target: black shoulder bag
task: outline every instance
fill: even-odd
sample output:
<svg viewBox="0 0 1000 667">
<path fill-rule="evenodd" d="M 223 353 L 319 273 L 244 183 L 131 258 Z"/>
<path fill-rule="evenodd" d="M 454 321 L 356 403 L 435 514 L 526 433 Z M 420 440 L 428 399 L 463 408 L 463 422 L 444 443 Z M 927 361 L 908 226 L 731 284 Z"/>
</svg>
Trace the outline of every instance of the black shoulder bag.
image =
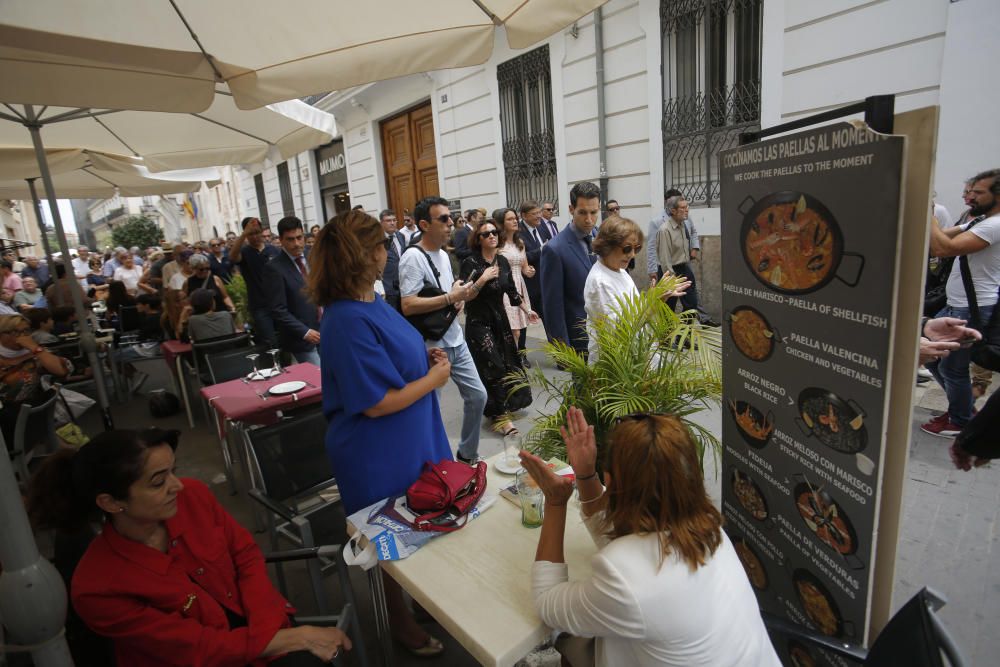
<svg viewBox="0 0 1000 667">
<path fill-rule="evenodd" d="M 418 314 L 405 316 L 414 328 L 422 335 L 425 340 L 439 340 L 444 336 L 457 316 L 458 312 L 454 305 L 447 305 L 440 309 Z M 429 284 L 425 279 L 423 288 L 418 292 L 417 296 L 423 298 L 433 298 L 448 293 L 441 288 L 439 271 L 434 263 L 423 249 L 416 245 L 409 245 L 404 249 L 404 253 L 413 249 L 417 250 L 423 255 L 429 266 L 435 279 L 436 285 Z"/>
<path fill-rule="evenodd" d="M 995 305 L 989 322 L 983 323 L 981 318 L 967 254 L 959 257 L 961 274 L 968 302 L 970 313 L 970 325 L 982 332 L 982 340 L 975 342 L 970 350 L 971 361 L 983 368 L 994 371 L 1000 371 L 1000 316 L 1000 301 Z M 972 228 L 980 220 L 975 220 L 967 227 L 966 231 Z"/>
</svg>

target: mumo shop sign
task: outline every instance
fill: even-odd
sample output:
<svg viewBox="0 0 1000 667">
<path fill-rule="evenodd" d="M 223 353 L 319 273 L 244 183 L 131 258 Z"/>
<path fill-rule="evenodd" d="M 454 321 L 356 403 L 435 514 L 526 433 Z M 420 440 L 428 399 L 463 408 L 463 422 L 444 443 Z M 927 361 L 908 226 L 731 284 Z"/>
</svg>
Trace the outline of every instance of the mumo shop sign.
<svg viewBox="0 0 1000 667">
<path fill-rule="evenodd" d="M 340 153 L 320 160 L 318 167 L 320 175 L 322 176 L 333 173 L 335 171 L 344 169 L 346 165 L 345 157 L 343 153 Z"/>
</svg>

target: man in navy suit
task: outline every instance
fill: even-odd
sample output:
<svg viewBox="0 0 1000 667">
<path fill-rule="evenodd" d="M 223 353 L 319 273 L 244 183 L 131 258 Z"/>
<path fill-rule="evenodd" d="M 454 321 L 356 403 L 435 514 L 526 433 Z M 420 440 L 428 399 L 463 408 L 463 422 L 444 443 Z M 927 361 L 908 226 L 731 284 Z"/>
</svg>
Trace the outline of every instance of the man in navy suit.
<svg viewBox="0 0 1000 667">
<path fill-rule="evenodd" d="M 519 224 L 520 230 L 519 237 L 524 244 L 528 263 L 536 270 L 533 277 L 523 276 L 533 310 L 542 316 L 544 327 L 543 300 L 540 273 L 542 246 L 550 241 L 552 237 L 545 225 L 541 224 L 542 220 L 541 208 L 533 199 L 520 203 L 519 212 L 521 220 Z M 519 350 L 525 350 L 526 328 L 521 328 L 518 344 Z"/>
<path fill-rule="evenodd" d="M 309 269 L 304 251 L 305 241 L 302 222 L 294 216 L 288 216 L 278 222 L 277 229 L 282 250 L 266 266 L 274 285 L 271 309 L 281 349 L 290 352 L 298 362 L 308 362 L 319 365 L 320 360 L 317 346 L 320 341 L 318 307 L 309 301 L 304 291 Z"/>
<path fill-rule="evenodd" d="M 382 276 L 382 282 L 385 293 L 385 301 L 396 310 L 400 310 L 400 300 L 398 280 L 398 267 L 400 257 L 407 244 L 403 235 L 397 229 L 397 223 L 395 212 L 391 209 L 385 209 L 380 214 L 380 221 L 386 237 L 394 239 L 387 251 L 387 260 Z"/>
<path fill-rule="evenodd" d="M 588 182 L 579 182 L 570 191 L 569 213 L 572 219 L 555 238 L 543 246 L 541 261 L 541 283 L 546 331 L 549 341 L 560 340 L 570 345 L 585 357 L 588 349 L 588 338 L 585 326 L 586 315 L 583 295 L 585 282 L 596 257 L 592 251 L 593 231 L 601 211 L 600 190 L 595 184 Z"/>
</svg>

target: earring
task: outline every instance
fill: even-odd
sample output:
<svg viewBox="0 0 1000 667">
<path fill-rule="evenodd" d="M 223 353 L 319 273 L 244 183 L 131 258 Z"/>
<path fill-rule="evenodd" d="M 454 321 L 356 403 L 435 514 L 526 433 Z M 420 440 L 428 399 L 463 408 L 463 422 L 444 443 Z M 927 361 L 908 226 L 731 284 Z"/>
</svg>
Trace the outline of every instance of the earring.
<svg viewBox="0 0 1000 667">
<path fill-rule="evenodd" d="M 117 510 L 118 513 L 125 511 L 126 507 L 119 507 Z"/>
</svg>

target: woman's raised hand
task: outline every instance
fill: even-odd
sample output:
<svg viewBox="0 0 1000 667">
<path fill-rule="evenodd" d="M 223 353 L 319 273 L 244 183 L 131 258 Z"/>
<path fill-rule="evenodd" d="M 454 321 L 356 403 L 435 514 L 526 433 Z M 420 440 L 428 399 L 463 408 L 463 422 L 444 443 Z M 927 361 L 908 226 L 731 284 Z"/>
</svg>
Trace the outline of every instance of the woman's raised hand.
<svg viewBox="0 0 1000 667">
<path fill-rule="evenodd" d="M 567 457 L 576 477 L 589 477 L 595 472 L 597 451 L 594 427 L 588 424 L 582 410 L 571 406 L 567 412 L 566 425 L 559 428 L 567 450 Z"/>
<path fill-rule="evenodd" d="M 525 450 L 520 450 L 519 455 L 521 464 L 543 492 L 546 504 L 556 506 L 566 505 L 572 495 L 574 487 L 572 480 L 567 477 L 557 475 L 549 465 L 537 456 Z"/>
<path fill-rule="evenodd" d="M 477 283 L 480 287 L 485 285 L 488 282 L 498 277 L 500 271 L 498 266 L 494 264 L 485 270 Z"/>
</svg>

